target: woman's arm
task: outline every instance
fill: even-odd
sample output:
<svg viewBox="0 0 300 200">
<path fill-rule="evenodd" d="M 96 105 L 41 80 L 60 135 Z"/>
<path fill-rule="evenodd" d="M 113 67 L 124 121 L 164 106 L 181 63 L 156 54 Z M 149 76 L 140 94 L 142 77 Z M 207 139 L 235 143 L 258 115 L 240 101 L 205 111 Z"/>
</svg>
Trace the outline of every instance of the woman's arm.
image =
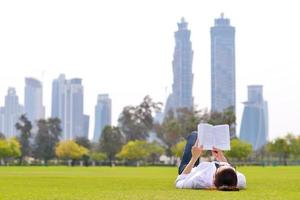
<svg viewBox="0 0 300 200">
<path fill-rule="evenodd" d="M 192 157 L 188 164 L 183 171 L 182 174 L 189 174 L 193 168 L 195 163 L 201 155 L 201 154 L 203 150 L 203 146 L 198 147 L 198 143 L 199 143 L 198 139 L 197 139 L 193 147 L 192 148 L 191 153 L 192 151 Z"/>
</svg>

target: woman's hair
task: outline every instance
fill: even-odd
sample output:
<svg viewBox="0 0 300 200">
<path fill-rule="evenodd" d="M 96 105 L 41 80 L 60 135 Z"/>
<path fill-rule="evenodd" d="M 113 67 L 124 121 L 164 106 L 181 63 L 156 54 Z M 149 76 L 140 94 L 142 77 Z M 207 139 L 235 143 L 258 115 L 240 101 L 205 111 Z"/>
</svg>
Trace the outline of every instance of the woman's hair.
<svg viewBox="0 0 300 200">
<path fill-rule="evenodd" d="M 239 189 L 237 187 L 237 175 L 234 169 L 230 168 L 225 168 L 215 174 L 214 185 L 216 186 L 217 190 L 226 191 L 239 191 Z"/>
</svg>

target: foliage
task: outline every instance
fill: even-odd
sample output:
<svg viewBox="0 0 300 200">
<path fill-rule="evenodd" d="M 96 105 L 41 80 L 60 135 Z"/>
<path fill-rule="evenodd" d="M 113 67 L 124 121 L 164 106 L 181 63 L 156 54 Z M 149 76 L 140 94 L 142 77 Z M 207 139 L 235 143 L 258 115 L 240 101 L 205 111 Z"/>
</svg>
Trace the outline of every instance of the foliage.
<svg viewBox="0 0 300 200">
<path fill-rule="evenodd" d="M 153 116 L 152 117 L 154 111 L 160 111 L 161 107 L 161 103 L 157 103 L 152 101 L 152 100 L 149 96 L 145 96 L 147 97 L 144 97 L 143 102 L 137 106 L 126 106 L 123 110 L 118 120 L 118 121 L 120 125 L 121 132 L 125 135 L 125 138 L 127 142 L 133 140 L 143 140 L 147 138 L 148 136 L 149 131 L 153 130 L 153 125 L 154 121 Z"/>
<path fill-rule="evenodd" d="M 16 129 L 20 131 L 21 133 L 19 139 L 19 140 L 21 147 L 21 153 L 20 162 L 22 162 L 24 157 L 30 155 L 31 148 L 29 138 L 30 140 L 31 134 L 32 124 L 28 119 L 25 114 L 24 114 L 20 116 L 19 120 L 15 125 Z"/>
<path fill-rule="evenodd" d="M 225 151 L 225 156 L 229 157 L 230 158 L 234 158 L 238 160 L 239 161 L 245 161 L 251 153 L 252 151 L 252 145 L 246 142 L 242 141 L 238 139 L 232 139 L 230 143 L 231 143 L 231 150 L 226 152 Z"/>
<path fill-rule="evenodd" d="M 158 162 L 160 157 L 165 151 L 163 147 L 158 144 L 154 142 L 152 143 L 147 143 L 147 151 L 149 152 L 148 159 L 149 160 L 153 163 Z"/>
<path fill-rule="evenodd" d="M 179 142 L 171 148 L 172 154 L 173 155 L 178 158 L 180 158 L 182 155 L 186 144 L 186 140 L 183 140 Z"/>
<path fill-rule="evenodd" d="M 75 140 L 76 143 L 86 148 L 87 149 L 91 149 L 92 145 L 90 140 L 88 138 L 84 137 L 76 137 Z"/>
<path fill-rule="evenodd" d="M 157 161 L 160 155 L 162 155 L 164 153 L 164 149 L 162 147 L 155 143 L 147 143 L 146 141 L 142 140 L 134 140 L 136 141 L 131 141 L 127 143 L 127 144 L 123 146 L 121 152 L 120 151 L 117 155 L 118 158 L 132 161 L 147 160 L 147 159 L 152 161 L 153 162 Z"/>
<path fill-rule="evenodd" d="M 279 157 L 279 161 L 282 162 L 283 162 L 284 165 L 287 165 L 287 159 L 291 153 L 292 151 L 291 145 L 289 144 L 287 139 L 285 138 L 276 138 L 276 139 L 268 143 L 267 148 L 268 152 L 272 153 Z"/>
<path fill-rule="evenodd" d="M 55 150 L 56 154 L 57 157 L 61 159 L 68 159 L 77 160 L 81 158 L 82 158 L 83 155 L 87 155 L 89 150 L 82 146 L 77 144 L 75 141 L 71 140 L 66 140 L 64 141 L 60 141 L 57 146 Z"/>
<path fill-rule="evenodd" d="M 0 139 L 0 159 L 15 158 L 21 156 L 20 144 L 19 143 L 15 138 L 11 138 L 11 139 L 4 140 L 6 139 Z"/>
<path fill-rule="evenodd" d="M 146 159 L 147 155 L 148 157 L 150 153 L 147 148 L 147 142 L 145 141 L 140 140 L 136 140 L 134 141 L 130 141 L 125 145 L 122 148 L 121 152 L 117 154 L 117 157 L 121 159 L 123 159 L 135 161 Z"/>
<path fill-rule="evenodd" d="M 45 160 L 44 161 L 46 165 L 48 161 L 48 160 L 54 158 L 55 158 L 55 147 L 59 140 L 59 138 L 61 134 L 61 129 L 60 125 L 61 123 L 59 119 L 57 118 L 50 118 L 46 120 L 42 119 L 37 122 L 38 131 L 35 140 L 34 156 L 37 158 Z"/>
<path fill-rule="evenodd" d="M 100 151 L 106 153 L 107 156 L 110 161 L 114 160 L 115 159 L 115 155 L 121 150 L 122 146 L 124 143 L 124 138 L 120 131 L 118 127 L 116 127 L 106 126 L 103 130 L 103 131 L 99 140 L 99 145 Z"/>
<path fill-rule="evenodd" d="M 105 153 L 101 152 L 94 152 L 90 154 L 90 156 L 91 160 L 96 161 L 102 161 L 107 160 L 107 155 Z"/>
</svg>

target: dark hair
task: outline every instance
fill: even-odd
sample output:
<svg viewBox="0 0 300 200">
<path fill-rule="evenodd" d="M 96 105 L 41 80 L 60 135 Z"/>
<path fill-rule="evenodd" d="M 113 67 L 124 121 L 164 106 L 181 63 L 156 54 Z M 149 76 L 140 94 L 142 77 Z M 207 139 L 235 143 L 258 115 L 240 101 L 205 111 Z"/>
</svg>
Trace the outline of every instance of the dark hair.
<svg viewBox="0 0 300 200">
<path fill-rule="evenodd" d="M 218 190 L 225 191 L 236 191 L 240 190 L 237 187 L 237 175 L 234 169 L 230 168 L 226 168 L 216 173 L 215 176 L 214 184 Z"/>
</svg>

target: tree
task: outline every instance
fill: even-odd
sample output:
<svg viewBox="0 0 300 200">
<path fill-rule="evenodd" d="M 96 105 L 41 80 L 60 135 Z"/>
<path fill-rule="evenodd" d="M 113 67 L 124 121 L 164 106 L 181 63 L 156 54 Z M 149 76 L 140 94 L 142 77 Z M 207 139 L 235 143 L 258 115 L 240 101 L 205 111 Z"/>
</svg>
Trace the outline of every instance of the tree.
<svg viewBox="0 0 300 200">
<path fill-rule="evenodd" d="M 283 165 L 287 165 L 287 160 L 292 151 L 290 146 L 285 138 L 276 138 L 276 139 L 269 143 L 268 142 L 267 148 L 268 152 L 272 153 L 279 157 L 279 162 L 285 164 Z"/>
<path fill-rule="evenodd" d="M 92 145 L 89 139 L 85 137 L 76 137 L 75 140 L 76 143 L 90 150 Z"/>
<path fill-rule="evenodd" d="M 183 140 L 177 143 L 177 144 L 172 147 L 171 152 L 172 150 L 172 155 L 178 158 L 180 158 L 182 155 L 186 144 L 186 140 Z"/>
<path fill-rule="evenodd" d="M 90 154 L 90 156 L 91 160 L 96 161 L 103 161 L 107 159 L 107 155 L 105 153 L 101 152 L 94 152 Z"/>
<path fill-rule="evenodd" d="M 147 141 L 137 140 L 135 141 L 130 141 L 125 145 L 122 148 L 121 153 L 120 151 L 117 155 L 118 158 L 127 160 L 132 161 L 137 161 L 144 160 L 150 153 L 148 152 L 147 145 Z"/>
<path fill-rule="evenodd" d="M 38 132 L 35 138 L 35 142 L 34 155 L 36 158 L 43 159 L 46 166 L 48 161 L 49 160 L 55 158 L 55 147 L 59 140 L 59 138 L 61 134 L 60 120 L 57 118 L 49 118 L 48 120 L 42 119 L 37 122 L 38 130 Z"/>
<path fill-rule="evenodd" d="M 87 155 L 89 150 L 82 146 L 77 144 L 75 141 L 71 140 L 66 140 L 64 141 L 60 141 L 57 146 L 55 150 L 56 154 L 57 157 L 61 159 L 71 159 L 72 161 L 72 165 L 74 165 L 74 161 L 82 158 L 83 155 Z"/>
<path fill-rule="evenodd" d="M 15 125 L 16 129 L 20 131 L 21 133 L 19 139 L 20 144 L 21 146 L 21 150 L 20 163 L 21 165 L 25 156 L 29 156 L 30 154 L 31 149 L 30 146 L 30 142 L 29 140 L 31 136 L 31 132 L 32 126 L 31 122 L 29 121 L 25 114 L 22 114 L 19 119 L 19 120 Z"/>
<path fill-rule="evenodd" d="M 155 125 L 157 134 L 160 139 L 167 145 L 167 155 L 170 156 L 172 155 L 172 151 L 171 148 L 179 142 L 188 136 L 192 132 L 196 130 L 198 122 L 199 124 L 201 117 L 201 115 L 202 111 L 195 108 L 190 109 L 186 108 L 180 108 L 175 111 L 171 110 L 170 110 L 167 114 L 162 123 L 163 124 L 157 124 Z"/>
<path fill-rule="evenodd" d="M 157 103 L 152 101 L 152 100 L 149 96 L 145 96 L 141 104 L 137 106 L 126 106 L 123 110 L 118 120 L 122 132 L 125 136 L 126 142 L 133 140 L 143 140 L 147 138 L 148 136 L 149 130 L 150 132 L 153 128 L 153 122 L 154 120 L 152 115 L 154 111 L 160 111 L 161 107 L 161 103 Z"/>
<path fill-rule="evenodd" d="M 160 156 L 165 152 L 164 148 L 162 147 L 158 144 L 154 142 L 152 143 L 147 143 L 146 148 L 147 146 L 147 150 L 149 153 L 148 160 L 153 164 L 158 161 L 159 161 Z"/>
<path fill-rule="evenodd" d="M 243 141 L 236 138 L 234 139 L 232 139 L 230 143 L 231 143 L 231 150 L 226 152 L 225 151 L 225 156 L 236 159 L 239 161 L 245 161 L 251 153 L 252 151 L 252 145 L 248 143 Z"/>
<path fill-rule="evenodd" d="M 10 158 L 15 158 L 20 156 L 21 155 L 20 146 L 19 142 L 14 138 L 12 138 L 7 140 L 3 139 L 0 139 L 0 159 L 2 159 L 6 160 Z"/>
<path fill-rule="evenodd" d="M 106 153 L 107 157 L 111 162 L 115 159 L 115 155 L 121 150 L 122 146 L 124 143 L 124 138 L 120 131 L 118 127 L 116 127 L 106 126 L 103 130 L 103 131 L 99 140 L 99 150 L 102 152 Z"/>
</svg>

